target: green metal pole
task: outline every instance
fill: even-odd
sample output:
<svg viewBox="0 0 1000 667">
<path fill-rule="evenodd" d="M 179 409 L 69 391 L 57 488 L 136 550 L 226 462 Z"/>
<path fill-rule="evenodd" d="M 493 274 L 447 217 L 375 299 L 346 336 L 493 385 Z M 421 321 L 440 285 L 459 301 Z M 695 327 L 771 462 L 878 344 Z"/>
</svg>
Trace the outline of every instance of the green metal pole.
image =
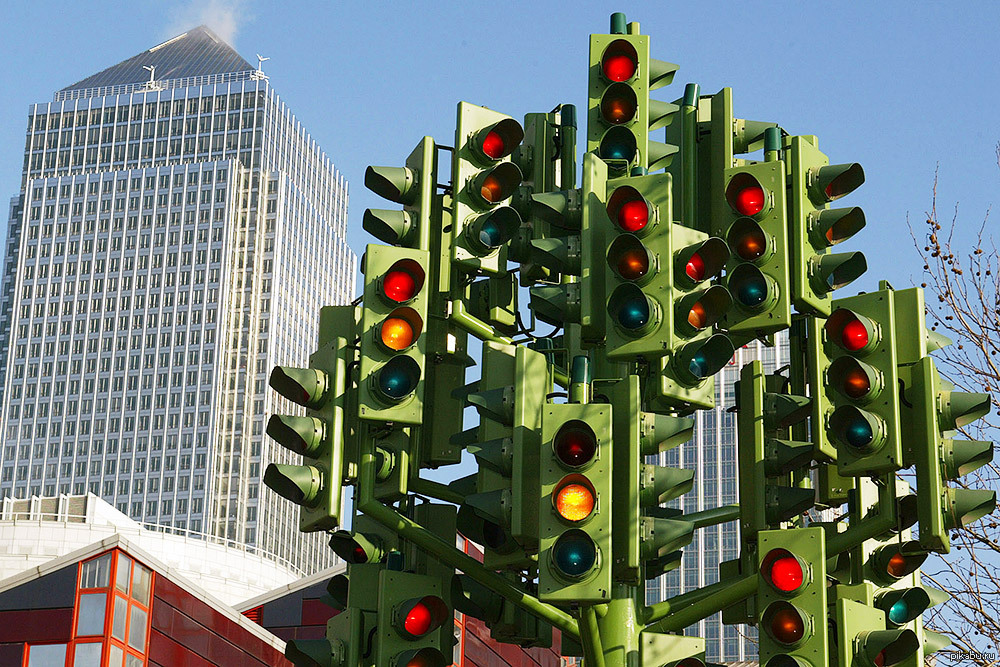
<svg viewBox="0 0 1000 667">
<path fill-rule="evenodd" d="M 685 88 L 680 116 L 681 126 L 681 194 L 682 208 L 681 219 L 685 225 L 691 228 L 698 228 L 697 222 L 697 118 L 699 95 L 699 85 L 694 83 L 688 83 Z"/>
<path fill-rule="evenodd" d="M 679 595 L 659 603 L 646 607 L 643 617 L 646 624 L 654 624 L 705 599 L 716 599 L 712 596 L 724 593 L 733 587 L 745 586 L 747 590 L 739 589 L 731 601 L 721 597 L 726 603 L 708 612 L 706 617 L 725 607 L 740 601 L 755 593 L 756 589 L 756 577 L 752 575 L 745 575 L 734 580 L 721 581 L 714 584 Z M 648 627 L 649 631 L 662 631 Z M 745 582 L 751 581 L 752 587 Z"/>
<path fill-rule="evenodd" d="M 580 638 L 586 664 L 598 667 L 605 667 L 604 653 L 595 606 L 589 606 L 581 609 L 579 626 L 580 630 Z"/>
<path fill-rule="evenodd" d="M 639 665 L 640 651 L 639 642 L 640 628 L 637 621 L 636 600 L 632 591 L 623 586 L 625 596 L 613 598 L 608 604 L 604 615 L 598 617 L 597 621 L 603 647 L 603 664 L 609 667 L 635 667 Z"/>
<path fill-rule="evenodd" d="M 459 551 L 455 547 L 420 525 L 374 499 L 375 471 L 375 459 L 371 438 L 363 437 L 358 480 L 358 509 L 445 564 L 463 572 L 519 607 L 540 618 L 574 638 L 579 638 L 578 622 L 568 614 L 518 589 L 503 577 L 487 569 L 473 558 Z"/>
<path fill-rule="evenodd" d="M 569 390 L 569 403 L 588 404 L 590 400 L 591 386 L 591 371 L 589 358 L 581 355 L 573 357 L 571 372 Z"/>
<path fill-rule="evenodd" d="M 559 136 L 560 142 L 560 189 L 565 190 L 575 189 L 576 177 L 577 124 L 576 105 L 566 104 L 560 106 L 560 132 Z"/>
<path fill-rule="evenodd" d="M 452 301 L 452 309 L 449 319 L 456 324 L 481 340 L 485 340 L 508 345 L 512 345 L 512 339 L 508 337 L 498 334 L 495 329 L 485 322 L 470 314 L 466 309 L 463 301 L 459 298 Z"/>
<path fill-rule="evenodd" d="M 650 620 L 660 617 L 658 621 L 646 626 L 646 631 L 655 632 L 673 632 L 678 631 L 755 594 L 757 590 L 757 575 L 745 575 L 737 579 L 721 582 L 707 587 L 698 592 L 711 591 L 694 599 L 682 608 L 677 609 L 676 598 L 649 608 L 653 610 L 649 615 Z M 665 609 L 660 605 L 666 605 Z M 672 605 L 676 610 L 672 610 Z"/>
<path fill-rule="evenodd" d="M 684 520 L 694 524 L 695 529 L 699 529 L 731 521 L 738 520 L 740 515 L 740 505 L 728 505 L 683 515 Z"/>
<path fill-rule="evenodd" d="M 456 492 L 446 485 L 427 479 L 416 477 L 409 480 L 409 491 L 418 494 L 434 498 L 442 501 L 459 505 L 466 500 L 464 496 Z"/>
</svg>

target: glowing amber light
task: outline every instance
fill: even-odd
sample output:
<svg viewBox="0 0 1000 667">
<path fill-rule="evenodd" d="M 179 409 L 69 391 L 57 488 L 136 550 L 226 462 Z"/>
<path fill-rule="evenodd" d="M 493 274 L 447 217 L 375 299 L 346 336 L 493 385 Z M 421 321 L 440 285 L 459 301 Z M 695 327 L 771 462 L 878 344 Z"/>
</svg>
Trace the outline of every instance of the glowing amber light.
<svg viewBox="0 0 1000 667">
<path fill-rule="evenodd" d="M 594 497 L 592 492 L 584 485 L 577 483 L 570 483 L 560 488 L 556 493 L 555 504 L 556 509 L 560 516 L 569 521 L 581 521 L 590 515 L 594 507 Z"/>
<path fill-rule="evenodd" d="M 645 252 L 640 249 L 631 249 L 622 253 L 617 264 L 617 270 L 622 277 L 627 280 L 637 280 L 645 275 L 649 269 L 649 262 Z"/>
<path fill-rule="evenodd" d="M 863 397 L 870 391 L 871 387 L 867 374 L 860 368 L 854 368 L 846 374 L 844 381 L 844 391 L 847 396 L 854 399 L 858 399 Z"/>
<path fill-rule="evenodd" d="M 390 349 L 398 351 L 408 348 L 414 342 L 414 333 L 413 326 L 406 319 L 398 317 L 391 317 L 384 321 L 381 327 L 381 339 L 383 344 Z"/>
<path fill-rule="evenodd" d="M 888 574 L 897 578 L 905 576 L 907 573 L 907 565 L 905 557 L 898 552 L 892 556 L 888 562 L 887 569 Z"/>
<path fill-rule="evenodd" d="M 647 203 L 642 199 L 625 202 L 620 208 L 618 214 L 618 225 L 624 230 L 630 232 L 636 232 L 642 230 L 648 223 L 649 212 Z"/>
<path fill-rule="evenodd" d="M 696 302 L 689 311 L 687 319 L 689 324 L 696 329 L 702 329 L 706 327 L 708 322 L 708 315 L 703 304 L 700 302 Z"/>
<path fill-rule="evenodd" d="M 481 195 L 483 199 L 490 203 L 496 203 L 502 199 L 503 188 L 499 180 L 495 176 L 491 174 L 484 179 L 481 188 Z"/>
<path fill-rule="evenodd" d="M 771 633 L 775 639 L 784 644 L 793 644 L 801 639 L 804 634 L 804 627 L 802 619 L 796 611 L 790 607 L 785 607 L 778 610 L 773 614 L 770 625 Z"/>
<path fill-rule="evenodd" d="M 482 145 L 482 152 L 492 159 L 500 159 L 504 154 L 505 147 L 502 137 L 495 131 L 491 130 L 484 139 Z"/>
</svg>

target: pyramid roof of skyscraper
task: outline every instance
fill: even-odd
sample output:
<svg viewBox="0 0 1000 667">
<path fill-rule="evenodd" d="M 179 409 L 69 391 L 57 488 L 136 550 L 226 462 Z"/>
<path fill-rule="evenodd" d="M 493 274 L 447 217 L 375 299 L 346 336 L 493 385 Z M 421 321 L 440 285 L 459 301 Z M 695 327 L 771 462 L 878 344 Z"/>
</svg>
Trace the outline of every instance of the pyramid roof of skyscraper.
<svg viewBox="0 0 1000 667">
<path fill-rule="evenodd" d="M 232 72 L 251 71 L 256 69 L 238 54 L 234 49 L 206 26 L 202 25 L 166 41 L 126 60 L 64 88 L 63 91 L 142 83 L 150 80 L 150 73 L 145 67 L 154 66 L 156 80 L 177 79 Z"/>
</svg>

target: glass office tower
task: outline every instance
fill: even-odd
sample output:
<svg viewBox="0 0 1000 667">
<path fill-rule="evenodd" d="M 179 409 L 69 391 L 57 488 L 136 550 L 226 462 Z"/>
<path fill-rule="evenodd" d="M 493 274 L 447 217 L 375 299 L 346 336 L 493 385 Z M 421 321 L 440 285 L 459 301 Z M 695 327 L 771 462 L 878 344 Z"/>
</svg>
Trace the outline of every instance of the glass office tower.
<svg viewBox="0 0 1000 667">
<path fill-rule="evenodd" d="M 779 332 L 775 347 L 767 347 L 756 341 L 738 349 L 732 361 L 716 375 L 716 408 L 695 413 L 696 422 L 693 440 L 658 456 L 658 464 L 692 469 L 696 471 L 693 490 L 668 505 L 681 508 L 687 513 L 738 503 L 736 413 L 729 410 L 734 406 L 735 383 L 743 366 L 755 359 L 761 359 L 765 372 L 773 372 L 789 363 L 788 332 Z M 647 605 L 719 582 L 719 563 L 739 556 L 739 539 L 738 521 L 728 523 L 696 530 L 690 546 L 685 547 L 680 567 L 648 582 L 646 590 Z M 685 634 L 703 637 L 706 641 L 706 658 L 713 662 L 736 662 L 757 659 L 756 629 L 746 626 L 722 625 L 721 614 L 717 613 L 686 630 Z"/>
<path fill-rule="evenodd" d="M 306 365 L 315 346 L 320 305 L 346 303 L 353 297 L 356 258 L 346 244 L 347 182 L 271 88 L 268 79 L 207 28 L 201 26 L 55 93 L 53 101 L 29 107 L 21 188 L 11 201 L 0 315 L 0 354 L 5 362 L 0 380 L 0 496 L 20 498 L 92 492 L 139 521 L 245 544 L 311 572 L 333 560 L 322 536 L 302 536 L 297 530 L 298 507 L 276 496 L 261 483 L 268 462 L 292 462 L 293 456 L 264 435 L 266 414 L 295 411 L 266 385 L 272 365 Z"/>
</svg>

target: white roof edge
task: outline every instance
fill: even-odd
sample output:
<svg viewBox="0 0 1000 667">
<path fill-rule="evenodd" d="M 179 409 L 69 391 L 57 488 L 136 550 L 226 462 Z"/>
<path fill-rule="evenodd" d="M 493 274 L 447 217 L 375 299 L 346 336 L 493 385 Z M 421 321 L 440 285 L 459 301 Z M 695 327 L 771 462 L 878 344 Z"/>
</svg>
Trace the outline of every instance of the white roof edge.
<svg viewBox="0 0 1000 667">
<path fill-rule="evenodd" d="M 339 563 L 316 573 L 263 593 L 256 596 L 232 605 L 237 611 L 242 612 L 264 604 L 270 601 L 313 585 L 321 581 L 327 580 L 341 573 L 346 573 L 346 563 Z"/>
</svg>

